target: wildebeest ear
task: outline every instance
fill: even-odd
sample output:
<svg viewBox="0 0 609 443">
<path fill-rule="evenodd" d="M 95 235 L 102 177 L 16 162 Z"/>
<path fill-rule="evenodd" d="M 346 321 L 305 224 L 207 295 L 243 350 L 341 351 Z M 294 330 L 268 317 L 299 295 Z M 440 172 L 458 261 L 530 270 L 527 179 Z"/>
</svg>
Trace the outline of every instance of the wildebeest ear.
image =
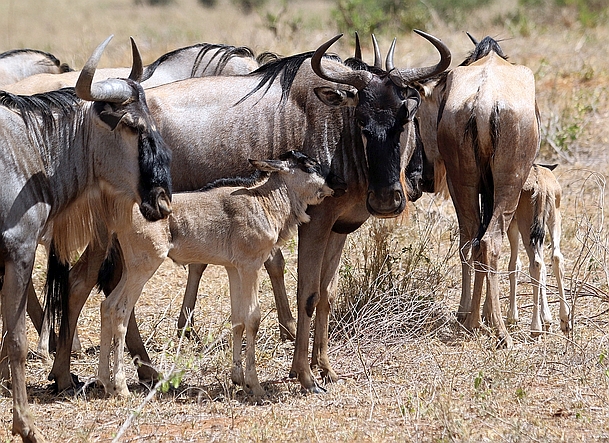
<svg viewBox="0 0 609 443">
<path fill-rule="evenodd" d="M 325 104 L 332 107 L 345 106 L 355 107 L 358 103 L 358 98 L 357 94 L 350 90 L 337 89 L 329 87 L 315 87 L 314 91 L 317 97 Z"/>
<path fill-rule="evenodd" d="M 419 93 L 416 89 L 412 88 L 408 88 L 406 91 L 406 97 L 404 101 L 404 105 L 406 109 L 407 113 L 407 120 L 409 121 L 414 118 L 415 114 L 419 107 L 421 102 L 421 97 Z"/>
<path fill-rule="evenodd" d="M 128 117 L 128 113 L 124 110 L 120 111 L 115 111 L 109 103 L 105 103 L 102 109 L 97 109 L 100 120 L 110 127 L 110 131 L 114 131 L 120 122 L 126 117 Z"/>
<path fill-rule="evenodd" d="M 549 169 L 551 171 L 555 169 L 558 165 L 559 164 L 539 164 L 539 166 Z"/>
<path fill-rule="evenodd" d="M 264 172 L 288 171 L 289 169 L 287 165 L 287 162 L 279 160 L 257 160 L 249 159 L 249 162 L 257 169 Z"/>
</svg>

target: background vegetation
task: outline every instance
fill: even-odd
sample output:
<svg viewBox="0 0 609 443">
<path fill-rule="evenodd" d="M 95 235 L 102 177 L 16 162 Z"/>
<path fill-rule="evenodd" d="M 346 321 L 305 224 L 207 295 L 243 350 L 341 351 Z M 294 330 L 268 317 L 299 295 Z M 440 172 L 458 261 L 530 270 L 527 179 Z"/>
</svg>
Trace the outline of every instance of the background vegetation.
<svg viewBox="0 0 609 443">
<path fill-rule="evenodd" d="M 367 32 L 375 30 L 383 52 L 397 35 L 396 66 L 428 65 L 438 59 L 435 51 L 410 31 L 415 25 L 443 39 L 453 52 L 453 67 L 472 49 L 465 32 L 498 38 L 511 61 L 529 66 L 535 73 L 544 136 L 538 162 L 560 164 L 555 171 L 563 188 L 563 252 L 566 258 L 566 286 L 575 317 L 575 329 L 568 338 L 561 334 L 556 320 L 550 333 L 534 341 L 528 334 L 532 294 L 525 271 L 519 295 L 522 322 L 511 329 L 517 346 L 511 351 L 495 351 L 492 336 L 464 332 L 453 318 L 460 292 L 460 264 L 455 250 L 457 227 L 451 201 L 427 194 L 396 221 L 371 220 L 349 238 L 341 267 L 341 281 L 332 320 L 330 357 L 342 379 L 321 396 L 304 395 L 297 384 L 287 378 L 294 345 L 280 342 L 269 281 L 265 277 L 261 290 L 263 318 L 258 343 L 259 376 L 270 396 L 258 405 L 230 382 L 230 310 L 227 281 L 223 268 L 211 267 L 201 285 L 193 328 L 199 340 L 181 341 L 176 334 L 176 322 L 187 271 L 167 261 L 149 283 L 137 307 L 141 328 L 156 367 L 167 377 L 157 393 L 139 385 L 133 368 L 130 374 L 131 398 L 109 399 L 93 385 L 79 397 L 57 396 L 48 391 L 46 377 L 51 366 L 32 355 L 27 364 L 30 399 L 38 424 L 51 441 L 81 442 L 98 441 L 420 441 L 424 442 L 515 441 L 606 441 L 609 434 L 609 297 L 608 226 L 605 215 L 609 105 L 609 31 L 606 2 L 577 0 L 491 0 L 484 2 L 333 1 L 250 2 L 251 8 L 235 1 L 174 0 L 166 5 L 128 0 L 6 0 L 0 3 L 0 51 L 27 46 L 48 51 L 78 69 L 94 47 L 111 33 L 117 35 L 101 60 L 104 66 L 130 65 L 128 37 L 133 34 L 147 64 L 169 50 L 199 42 L 248 45 L 257 53 L 269 50 L 283 55 L 310 50 L 340 31 L 348 34 L 333 49 L 344 58 L 353 54 L 352 30 L 361 32 L 365 60 L 373 60 Z M 94 293 L 84 309 L 79 326 L 84 351 L 73 358 L 73 369 L 82 380 L 92 382 L 96 373 L 100 297 Z M 0 396 L 0 440 L 9 442 L 12 399 Z M 295 240 L 284 249 L 289 264 L 286 276 L 291 302 L 295 306 Z M 42 287 L 45 265 L 41 255 L 33 276 L 38 290 Z M 36 333 L 29 328 L 30 349 L 35 349 Z M 507 273 L 501 272 L 502 289 L 507 294 Z M 554 296 L 554 279 L 548 278 L 550 297 Z M 420 14 L 419 23 L 402 21 Z M 552 297 L 552 310 L 556 317 L 558 305 Z"/>
</svg>

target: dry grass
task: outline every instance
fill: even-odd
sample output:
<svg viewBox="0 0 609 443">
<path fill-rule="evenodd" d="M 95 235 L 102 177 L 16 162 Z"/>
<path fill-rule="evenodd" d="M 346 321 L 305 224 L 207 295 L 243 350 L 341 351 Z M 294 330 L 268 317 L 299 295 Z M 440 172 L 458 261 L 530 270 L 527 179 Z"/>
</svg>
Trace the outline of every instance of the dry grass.
<svg viewBox="0 0 609 443">
<path fill-rule="evenodd" d="M 493 338 L 483 334 L 468 335 L 453 319 L 460 292 L 460 265 L 455 252 L 456 224 L 451 202 L 425 195 L 399 222 L 370 222 L 350 238 L 341 269 L 343 280 L 338 302 L 346 300 L 354 284 L 375 289 L 355 318 L 342 302 L 333 319 L 330 356 L 342 381 L 330 386 L 326 395 L 306 395 L 287 377 L 294 345 L 280 342 L 268 279 L 260 287 L 263 318 L 258 341 L 259 377 L 270 396 L 258 405 L 230 383 L 230 308 L 225 270 L 211 266 L 201 284 L 194 327 L 200 341 L 180 341 L 174 330 L 187 271 L 167 261 L 150 281 L 137 308 L 143 334 L 155 364 L 170 379 L 182 378 L 179 386 L 148 398 L 149 390 L 138 385 L 134 367 L 129 364 L 132 395 L 126 399 L 105 398 L 102 390 L 91 385 L 84 395 L 73 397 L 54 396 L 47 388 L 48 365 L 33 357 L 28 360 L 27 371 L 30 399 L 37 423 L 51 442 L 110 441 L 124 431 L 119 441 L 497 441 L 609 441 L 609 315 L 608 227 L 604 211 L 609 115 L 608 28 L 582 29 L 563 18 L 550 27 L 529 30 L 526 36 L 514 35 L 516 27 L 502 6 L 491 13 L 477 13 L 467 28 L 437 24 L 428 29 L 448 43 L 458 64 L 470 48 L 465 29 L 477 36 L 491 35 L 506 39 L 502 45 L 511 60 L 528 65 L 536 72 L 545 140 L 539 161 L 561 163 L 556 171 L 563 188 L 563 252 L 565 256 L 568 294 L 576 320 L 572 336 L 562 336 L 556 321 L 550 333 L 534 341 L 528 336 L 531 292 L 525 281 L 520 287 L 521 324 L 512 328 L 516 346 L 512 351 L 495 351 Z M 256 15 L 245 17 L 225 2 L 216 10 L 203 9 L 193 0 L 178 0 L 168 8 L 137 6 L 130 0 L 78 1 L 59 0 L 11 1 L 0 3 L 0 49 L 30 47 L 47 50 L 78 68 L 95 45 L 112 32 L 117 35 L 102 62 L 106 65 L 129 65 L 128 36 L 134 35 L 148 63 L 167 50 L 202 41 L 247 45 L 257 52 L 268 50 L 288 54 L 311 49 L 336 32 L 328 18 L 329 3 L 321 1 L 291 2 L 287 17 L 296 17 L 301 28 L 293 30 L 286 19 L 276 37 Z M 79 328 L 85 352 L 73 359 L 73 371 L 87 382 L 96 374 L 100 295 L 93 294 L 85 307 Z M 436 55 L 414 35 L 401 35 L 398 41 L 396 64 L 406 66 L 435 60 Z M 10 442 L 11 398 L 0 397 L 0 440 Z M 293 307 L 295 295 L 295 242 L 284 249 L 288 263 L 286 279 Z M 42 259 L 35 270 L 36 287 L 41 287 L 45 268 Z M 346 39 L 335 50 L 344 56 L 351 55 L 352 48 Z M 29 328 L 30 348 L 34 348 L 36 334 Z M 507 294 L 507 275 L 502 273 L 502 286 Z M 374 255 L 380 244 L 387 254 Z"/>
</svg>

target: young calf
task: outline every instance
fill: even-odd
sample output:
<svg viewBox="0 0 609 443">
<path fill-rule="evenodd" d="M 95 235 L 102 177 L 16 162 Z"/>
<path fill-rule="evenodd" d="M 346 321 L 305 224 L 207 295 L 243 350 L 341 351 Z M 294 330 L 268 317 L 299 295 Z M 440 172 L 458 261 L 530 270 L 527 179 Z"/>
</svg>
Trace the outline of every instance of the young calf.
<svg viewBox="0 0 609 443">
<path fill-rule="evenodd" d="M 560 250 L 561 226 L 560 202 L 561 198 L 561 188 L 554 175 L 551 171 L 555 167 L 542 167 L 534 164 L 524 185 L 516 211 L 507 232 L 511 250 L 509 265 L 510 291 L 510 305 L 508 315 L 508 322 L 513 323 L 518 322 L 518 310 L 516 302 L 517 273 L 521 270 L 521 265 L 518 255 L 518 232 L 520 232 L 529 260 L 529 270 L 533 287 L 533 309 L 531 327 L 531 334 L 537 337 L 543 330 L 547 331 L 552 321 L 552 317 L 548 304 L 546 289 L 546 269 L 543 257 L 543 246 L 546 225 L 549 231 L 552 247 L 552 267 L 557 283 L 560 305 L 561 330 L 566 334 L 571 329 L 570 310 L 566 302 L 562 280 L 563 272 L 563 256 Z"/>
<path fill-rule="evenodd" d="M 98 378 L 109 394 L 128 395 L 124 369 L 122 364 L 126 330 L 130 314 L 144 286 L 167 256 L 179 264 L 199 263 L 224 265 L 228 273 L 231 299 L 231 315 L 234 338 L 232 380 L 258 396 L 265 394 L 258 380 L 255 367 L 255 340 L 260 321 L 260 313 L 257 296 L 259 270 L 275 246 L 291 238 L 299 224 L 308 222 L 307 205 L 319 204 L 325 197 L 333 194 L 317 162 L 295 150 L 282 155 L 279 160 L 249 160 L 253 166 L 268 174 L 258 174 L 249 179 L 221 180 L 200 191 L 174 194 L 172 215 L 165 220 L 154 223 L 147 223 L 135 208 L 133 212 L 133 229 L 118 236 L 124 259 L 124 270 L 119 284 L 101 306 L 102 329 Z M 114 380 L 111 379 L 109 360 L 112 338 L 116 345 L 114 353 Z M 245 373 L 242 367 L 241 350 L 244 330 L 246 334 Z"/>
</svg>

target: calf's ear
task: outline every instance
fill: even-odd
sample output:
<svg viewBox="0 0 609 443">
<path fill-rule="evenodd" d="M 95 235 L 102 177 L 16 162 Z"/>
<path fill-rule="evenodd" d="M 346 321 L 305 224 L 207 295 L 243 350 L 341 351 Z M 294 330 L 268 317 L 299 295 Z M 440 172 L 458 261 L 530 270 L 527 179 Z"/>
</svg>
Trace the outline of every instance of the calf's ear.
<svg viewBox="0 0 609 443">
<path fill-rule="evenodd" d="M 264 172 L 269 172 L 288 171 L 289 169 L 287 165 L 287 162 L 279 160 L 259 160 L 249 159 L 250 164 L 251 164 L 257 169 Z"/>
</svg>

